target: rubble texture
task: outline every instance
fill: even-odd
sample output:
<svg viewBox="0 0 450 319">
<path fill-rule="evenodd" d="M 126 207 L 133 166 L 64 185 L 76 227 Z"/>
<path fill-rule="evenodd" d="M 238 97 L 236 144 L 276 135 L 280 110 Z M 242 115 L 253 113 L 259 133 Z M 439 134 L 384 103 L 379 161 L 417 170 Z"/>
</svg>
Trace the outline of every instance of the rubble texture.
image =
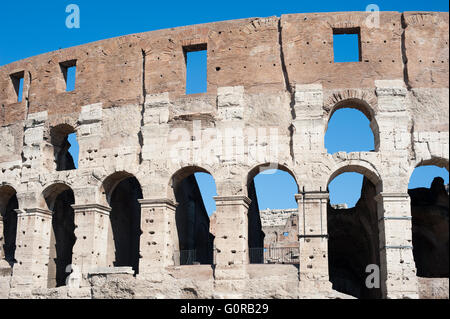
<svg viewBox="0 0 450 319">
<path fill-rule="evenodd" d="M 252 18 L 176 28 L 125 36 L 40 55 L 0 67 L 0 240 L 0 298 L 352 298 L 348 293 L 361 297 L 400 298 L 439 298 L 448 295 L 448 278 L 418 278 L 429 271 L 426 262 L 421 263 L 413 253 L 413 240 L 424 236 L 448 256 L 448 196 L 447 201 L 447 234 L 426 235 L 421 229 L 441 226 L 442 207 L 428 207 L 430 218 L 412 206 L 407 184 L 414 169 L 424 164 L 449 168 L 449 57 L 448 13 L 422 12 L 380 12 L 380 27 L 371 27 L 365 22 L 370 12 L 292 14 L 266 18 Z M 291 174 L 297 183 L 299 265 L 251 265 L 248 249 L 264 243 L 256 213 L 253 178 L 270 164 Z M 216 212 L 208 233 L 208 221 L 203 221 L 202 240 L 187 247 L 203 247 L 207 256 L 213 239 L 214 264 L 177 265 L 174 257 L 180 249 L 178 209 L 184 200 L 192 216 L 204 216 L 204 208 L 197 204 L 195 187 L 181 195 L 184 181 L 198 171 L 212 174 L 217 185 Z M 369 118 L 375 139 L 375 151 L 328 154 L 323 143 L 328 121 L 336 110 L 346 107 L 358 109 Z M 366 200 L 363 205 L 366 215 L 356 218 L 338 217 L 329 206 L 327 186 L 339 174 L 352 171 L 366 175 Z M 360 269 L 367 260 L 380 264 L 382 288 L 371 294 L 355 293 L 362 278 L 351 279 L 328 264 L 334 257 L 348 264 L 352 249 L 334 248 L 333 236 L 360 243 L 353 249 L 367 249 L 365 257 L 358 257 L 353 266 Z M 223 132 L 228 128 L 242 132 L 247 146 L 276 149 L 277 153 L 245 149 L 244 159 L 235 160 L 214 151 L 210 161 L 201 160 L 209 140 L 197 136 L 213 129 Z M 185 95 L 186 68 L 185 51 L 206 45 L 208 54 L 207 93 Z M 333 63 L 333 30 L 360 30 L 361 62 Z M 61 66 L 76 60 L 77 78 L 75 91 L 65 92 L 65 81 Z M 67 152 L 67 134 L 75 132 L 80 147 L 78 168 L 74 170 Z M 277 138 L 251 143 L 250 133 L 260 128 L 277 128 Z M 192 137 L 185 149 L 191 157 L 173 153 L 180 130 L 187 130 Z M 61 273 L 69 258 L 83 278 L 65 280 Z M 16 77 L 24 76 L 23 101 L 17 102 Z M 361 239 L 363 228 L 372 238 L 370 243 Z M 330 281 L 341 277 L 341 289 Z M 342 234 L 348 227 L 359 231 Z"/>
</svg>

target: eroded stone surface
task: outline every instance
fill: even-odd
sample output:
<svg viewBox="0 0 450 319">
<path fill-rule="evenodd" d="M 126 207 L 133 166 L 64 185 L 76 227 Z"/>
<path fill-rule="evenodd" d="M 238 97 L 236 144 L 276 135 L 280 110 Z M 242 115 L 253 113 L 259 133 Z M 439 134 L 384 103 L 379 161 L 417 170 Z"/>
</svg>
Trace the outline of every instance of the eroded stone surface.
<svg viewBox="0 0 450 319">
<path fill-rule="evenodd" d="M 328 269 L 327 185 L 339 173 L 350 171 L 362 173 L 375 186 L 377 216 L 382 226 L 378 235 L 383 298 L 431 297 L 437 293 L 419 290 L 411 244 L 412 238 L 411 211 L 407 185 L 412 172 L 418 165 L 432 164 L 448 168 L 449 149 L 448 40 L 448 13 L 414 12 L 381 12 L 379 28 L 366 24 L 369 12 L 292 14 L 277 17 L 244 19 L 155 31 L 106 40 L 41 55 L 0 67 L 0 210 L 3 215 L 12 196 L 18 200 L 17 245 L 12 275 L 0 276 L 1 297 L 69 298 L 338 298 L 346 297 L 332 289 Z M 301 267 L 279 276 L 278 270 L 248 263 L 249 231 L 248 218 L 250 182 L 257 173 L 268 168 L 279 168 L 291 173 L 298 185 L 298 229 Z M 214 271 L 202 265 L 199 277 L 189 270 L 183 278 L 172 269 L 174 253 L 179 249 L 175 213 L 178 206 L 174 190 L 178 182 L 196 172 L 208 172 L 215 178 L 217 211 L 211 223 L 211 232 L 215 237 Z M 134 176 L 142 187 L 139 274 L 102 274 L 87 276 L 91 269 L 111 265 L 111 196 L 117 184 Z M 56 197 L 67 188 L 73 189 L 76 228 L 72 262 L 82 273 L 81 287 L 49 287 L 48 263 L 52 245 L 52 219 Z M 338 108 L 355 107 L 369 118 L 375 139 L 375 151 L 328 154 L 323 143 L 329 118 Z M 206 44 L 208 52 L 207 93 L 185 96 L 186 68 L 183 48 L 202 47 Z M 359 29 L 361 41 L 361 62 L 333 63 L 333 29 Z M 67 145 L 53 143 L 62 139 L 69 128 L 75 132 L 80 146 L 78 170 L 59 170 L 54 151 Z M 75 91 L 66 92 L 60 63 L 74 60 L 77 66 L 77 82 Z M 226 151 L 230 133 L 243 137 L 243 151 L 236 157 Z M 24 74 L 23 101 L 19 104 L 10 75 Z"/>
</svg>

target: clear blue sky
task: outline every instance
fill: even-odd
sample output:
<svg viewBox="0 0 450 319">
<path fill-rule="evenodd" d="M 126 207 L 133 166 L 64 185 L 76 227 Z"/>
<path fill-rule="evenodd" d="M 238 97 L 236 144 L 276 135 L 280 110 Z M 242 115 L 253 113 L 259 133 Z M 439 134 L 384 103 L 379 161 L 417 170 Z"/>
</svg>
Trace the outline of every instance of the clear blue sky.
<svg viewBox="0 0 450 319">
<path fill-rule="evenodd" d="M 139 0 L 117 1 L 93 0 L 47 1 L 37 1 L 23 0 L 21 1 L 1 1 L 0 8 L 0 28 L 1 32 L 0 55 L 0 66 L 20 59 L 51 51 L 78 45 L 94 41 L 128 34 L 173 27 L 233 19 L 253 17 L 279 16 L 288 13 L 349 11 L 364 11 L 367 5 L 373 3 L 377 4 L 382 11 L 449 11 L 449 1 L 439 0 L 418 1 L 414 0 L 392 1 L 283 1 L 248 1 L 235 0 L 219 1 L 202 0 L 190 1 L 145 1 Z M 67 15 L 65 11 L 66 6 L 73 3 L 80 7 L 81 15 L 81 29 L 68 29 L 64 26 Z"/>
<path fill-rule="evenodd" d="M 309 1 L 245 1 L 140 1 L 134 0 L 122 1 L 82 0 L 60 1 L 2 1 L 0 5 L 0 28 L 1 32 L 0 51 L 0 66 L 38 54 L 117 36 L 166 28 L 240 18 L 278 16 L 289 13 L 351 11 L 364 11 L 367 5 L 374 3 L 383 11 L 449 11 L 449 1 L 430 0 L 426 1 Z M 337 151 L 368 150 L 373 149 L 373 137 L 367 129 L 367 120 L 353 111 L 335 112 L 328 129 L 341 133 L 328 135 L 326 146 L 330 153 Z M 292 196 L 295 192 L 295 184 L 292 178 L 285 173 L 279 172 L 272 175 L 261 175 L 256 177 L 256 187 L 261 209 L 296 207 Z M 356 174 L 343 174 L 330 183 L 330 194 L 332 202 L 339 203 L 346 202 L 352 205 L 359 196 L 361 177 Z M 434 176 L 443 176 L 448 184 L 448 171 L 424 167 L 416 170 L 411 179 L 411 187 L 429 186 Z M 209 176 L 196 175 L 202 190 L 205 194 L 205 203 L 210 213 L 215 210 L 212 198 L 215 194 L 215 184 Z M 81 29 L 68 29 L 65 25 L 67 14 L 64 9 L 71 3 L 79 5 L 81 13 Z M 356 59 L 349 54 L 338 58 L 337 62 Z M 200 86 L 194 85 L 189 93 L 205 90 Z"/>
</svg>

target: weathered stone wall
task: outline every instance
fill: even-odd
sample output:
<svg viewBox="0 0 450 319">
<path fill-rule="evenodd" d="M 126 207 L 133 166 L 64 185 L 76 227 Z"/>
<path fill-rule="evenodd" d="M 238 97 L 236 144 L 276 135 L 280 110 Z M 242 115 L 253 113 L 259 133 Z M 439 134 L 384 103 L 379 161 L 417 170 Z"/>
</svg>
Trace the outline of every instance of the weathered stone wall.
<svg viewBox="0 0 450 319">
<path fill-rule="evenodd" d="M 16 260 L 10 280 L 8 297 L 38 296 L 55 296 L 48 287 L 48 264 L 53 213 L 45 199 L 58 191 L 54 184 L 73 189 L 76 230 L 72 261 L 83 273 L 82 287 L 90 286 L 88 278 L 126 276 L 130 274 L 110 274 L 104 276 L 110 242 L 110 199 L 118 183 L 135 176 L 142 188 L 139 272 L 135 279 L 138 284 L 148 282 L 156 288 L 145 296 L 175 296 L 160 282 L 170 274 L 174 252 L 179 250 L 175 217 L 177 203 L 174 188 L 178 181 L 196 172 L 208 172 L 214 177 L 217 187 L 215 223 L 215 264 L 212 281 L 207 281 L 206 296 L 233 297 L 275 297 L 278 285 L 294 289 L 286 297 L 329 297 L 333 295 L 328 272 L 327 185 L 335 176 L 347 171 L 361 172 L 372 182 L 376 191 L 383 298 L 420 297 L 411 245 L 411 212 L 407 186 L 412 171 L 419 165 L 434 164 L 448 168 L 449 129 L 448 124 L 448 13 L 408 12 L 381 12 L 379 27 L 371 28 L 364 23 L 369 13 L 352 12 L 283 15 L 279 18 L 251 18 L 135 34 L 48 53 L 0 67 L 0 202 L 13 191 L 19 201 Z M 298 184 L 300 267 L 296 282 L 280 276 L 275 287 L 253 280 L 248 255 L 248 234 L 249 183 L 258 172 L 267 168 L 267 162 L 289 172 Z M 323 143 L 327 124 L 334 111 L 345 106 L 359 109 L 370 119 L 377 149 L 371 152 L 328 154 Z M 186 65 L 183 48 L 206 45 L 208 53 L 207 93 L 185 96 Z M 63 126 L 76 132 L 80 148 L 78 170 L 58 171 L 55 155 L 54 129 Z M 360 28 L 361 62 L 333 63 L 333 28 Z M 225 143 L 210 145 L 211 132 L 223 134 L 228 129 L 241 134 L 244 147 L 242 157 L 230 157 Z M 60 63 L 75 60 L 77 67 L 76 90 L 67 93 Z M 23 102 L 18 103 L 11 75 L 24 74 Z M 265 138 L 252 138 L 260 127 L 265 129 Z M 188 132 L 189 137 L 180 148 L 181 132 Z M 94 297 L 101 297 L 103 289 L 98 289 Z M 204 283 L 192 278 L 198 285 Z"/>
<path fill-rule="evenodd" d="M 327 210 L 329 238 L 329 260 L 330 280 L 333 284 L 333 288 L 341 292 L 360 298 L 378 298 L 381 292 L 377 289 L 367 289 L 365 285 L 367 264 L 379 264 L 378 255 L 378 231 L 377 208 L 375 200 L 375 187 L 368 179 L 364 178 L 360 198 L 354 208 L 348 208 L 344 205 L 329 205 Z M 419 295 L 424 298 L 448 298 L 448 279 L 449 275 L 448 244 L 449 227 L 448 218 L 448 194 L 441 178 L 436 178 L 430 188 L 409 189 L 411 200 L 413 254 L 417 271 L 419 287 Z M 285 210 L 265 210 L 260 212 L 265 238 L 264 247 L 291 248 L 297 242 L 298 230 L 298 211 L 293 209 Z"/>
<path fill-rule="evenodd" d="M 264 240 L 264 248 L 273 247 L 294 247 L 298 246 L 298 213 L 297 209 L 287 209 L 285 210 L 265 210 L 260 212 L 261 215 L 262 229 L 265 235 Z"/>
</svg>

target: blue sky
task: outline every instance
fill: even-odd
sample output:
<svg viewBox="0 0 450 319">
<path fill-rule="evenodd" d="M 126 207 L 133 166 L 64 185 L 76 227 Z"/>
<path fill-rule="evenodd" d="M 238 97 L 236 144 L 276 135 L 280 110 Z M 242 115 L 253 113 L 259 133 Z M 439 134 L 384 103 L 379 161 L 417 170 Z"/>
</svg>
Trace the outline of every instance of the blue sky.
<svg viewBox="0 0 450 319">
<path fill-rule="evenodd" d="M 221 1 L 140 1 L 134 0 L 122 1 L 82 0 L 60 1 L 24 1 L 19 2 L 9 1 L 2 1 L 0 5 L 0 28 L 1 32 L 0 51 L 0 66 L 38 54 L 117 36 L 166 28 L 218 21 L 252 17 L 278 16 L 289 13 L 352 11 L 364 11 L 367 5 L 374 3 L 383 11 L 449 11 L 449 2 L 432 0 L 424 1 L 265 1 L 239 1 L 233 0 Z M 329 126 L 329 132 L 337 132 L 327 135 L 326 146 L 329 152 L 344 151 L 369 150 L 373 149 L 373 137 L 368 129 L 368 121 L 356 111 L 343 110 L 334 114 Z M 296 190 L 294 181 L 289 175 L 283 172 L 270 175 L 258 175 L 255 181 L 261 209 L 295 207 L 293 196 Z M 351 206 L 359 197 L 362 178 L 356 174 L 341 174 L 329 186 L 332 203 L 348 202 Z M 443 176 L 448 184 L 448 171 L 436 168 L 423 167 L 416 170 L 411 179 L 411 187 L 428 187 L 434 176 Z M 205 195 L 205 203 L 210 213 L 215 210 L 212 198 L 215 194 L 215 186 L 211 177 L 198 174 L 199 184 Z M 65 11 L 67 5 L 72 3 L 79 5 L 81 17 L 80 29 L 69 29 L 64 25 L 68 15 Z M 187 93 L 192 93 L 205 90 L 200 83 L 205 81 L 201 74 Z M 336 58 L 336 62 L 355 60 L 350 51 Z M 202 67 L 202 57 L 192 57 L 194 67 Z M 77 144 L 70 139 L 73 145 Z"/>
<path fill-rule="evenodd" d="M 120 1 L 91 0 L 49 1 L 39 1 L 23 0 L 21 1 L 1 1 L 0 10 L 0 26 L 2 40 L 0 44 L 0 65 L 42 53 L 78 45 L 94 41 L 128 34 L 173 27 L 233 19 L 253 17 L 280 16 L 280 14 L 310 12 L 360 11 L 365 11 L 366 6 L 372 3 L 377 4 L 382 11 L 449 11 L 449 1 L 438 0 L 419 1 L 415 0 L 391 1 L 384 0 L 356 1 L 271 1 L 260 0 L 256 1 L 239 1 L 235 0 L 219 1 L 202 0 L 190 1 L 140 1 L 136 0 Z M 64 24 L 68 14 L 65 11 L 66 6 L 73 3 L 80 7 L 81 15 L 81 29 L 67 29 Z"/>
</svg>

